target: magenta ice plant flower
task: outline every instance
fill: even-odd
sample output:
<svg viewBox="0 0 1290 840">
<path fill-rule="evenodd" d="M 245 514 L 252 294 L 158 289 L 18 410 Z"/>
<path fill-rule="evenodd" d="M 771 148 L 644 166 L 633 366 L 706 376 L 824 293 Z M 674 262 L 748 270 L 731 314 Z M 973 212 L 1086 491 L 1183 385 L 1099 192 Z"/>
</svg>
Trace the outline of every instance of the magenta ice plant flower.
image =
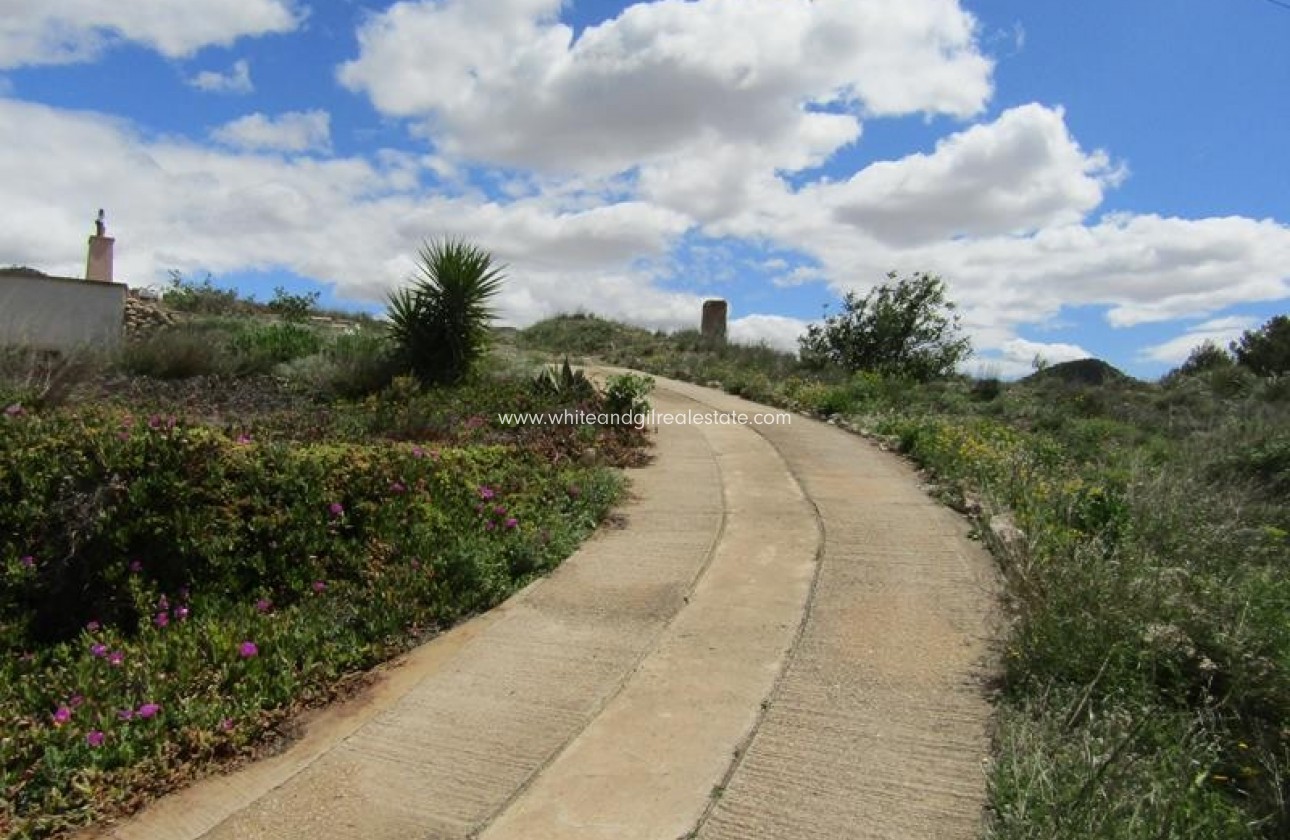
<svg viewBox="0 0 1290 840">
<path fill-rule="evenodd" d="M 252 658 L 258 655 L 258 646 L 253 642 L 248 640 L 241 643 L 239 647 L 239 655 L 243 658 Z"/>
<path fill-rule="evenodd" d="M 136 574 L 142 572 L 143 568 L 142 562 L 136 559 L 130 562 L 128 568 L 131 573 Z"/>
<path fill-rule="evenodd" d="M 334 502 L 329 505 L 328 511 L 332 517 L 341 517 L 344 513 L 344 508 L 342 504 L 338 502 Z"/>
<path fill-rule="evenodd" d="M 108 663 L 113 666 L 121 666 L 124 661 L 124 653 L 121 651 L 113 651 L 108 654 L 107 659 Z"/>
<path fill-rule="evenodd" d="M 169 624 L 170 618 L 168 612 L 158 612 L 154 618 L 154 622 L 158 628 L 164 628 Z"/>
<path fill-rule="evenodd" d="M 107 645 L 100 643 L 95 643 L 90 646 L 91 655 L 95 658 L 104 658 L 107 654 Z"/>
<path fill-rule="evenodd" d="M 232 718 L 225 718 L 220 721 L 219 728 L 220 730 L 226 732 L 231 731 L 236 726 Z"/>
<path fill-rule="evenodd" d="M 267 598 L 259 598 L 255 604 L 255 609 L 261 613 L 268 613 L 272 608 L 272 604 Z"/>
<path fill-rule="evenodd" d="M 496 494 L 492 487 L 490 487 L 485 485 L 478 488 L 478 493 L 481 499 L 486 501 L 494 499 Z"/>
<path fill-rule="evenodd" d="M 391 483 L 389 488 L 392 493 L 399 494 L 406 492 L 406 485 L 400 481 L 395 481 Z"/>
<path fill-rule="evenodd" d="M 514 517 L 509 517 L 505 522 L 505 528 L 508 530 L 513 530 L 518 527 L 518 520 Z"/>
<path fill-rule="evenodd" d="M 117 719 L 124 721 L 128 721 L 133 719 L 136 713 L 131 709 L 122 709 L 117 712 Z"/>
<path fill-rule="evenodd" d="M 67 704 L 61 704 L 52 715 L 52 719 L 55 726 L 61 726 L 69 722 L 72 716 L 72 710 Z"/>
<path fill-rule="evenodd" d="M 20 558 L 20 564 L 26 568 L 32 568 L 36 565 L 34 556 L 27 555 Z"/>
<path fill-rule="evenodd" d="M 136 717 L 143 719 L 148 719 L 157 715 L 161 710 L 161 705 L 150 702 L 141 705 L 135 713 Z"/>
<path fill-rule="evenodd" d="M 105 740 L 105 734 L 99 730 L 91 730 L 86 736 L 86 743 L 92 748 L 97 748 L 102 746 Z"/>
<path fill-rule="evenodd" d="M 177 606 L 173 611 L 174 618 L 180 621 L 183 621 L 187 619 L 190 613 L 188 606 Z"/>
<path fill-rule="evenodd" d="M 98 632 L 101 628 L 100 622 L 92 620 L 87 623 L 86 628 L 87 632 L 93 633 Z"/>
<path fill-rule="evenodd" d="M 327 586 L 326 582 L 322 580 L 315 580 L 312 584 L 312 591 L 320 594 L 326 590 Z"/>
</svg>

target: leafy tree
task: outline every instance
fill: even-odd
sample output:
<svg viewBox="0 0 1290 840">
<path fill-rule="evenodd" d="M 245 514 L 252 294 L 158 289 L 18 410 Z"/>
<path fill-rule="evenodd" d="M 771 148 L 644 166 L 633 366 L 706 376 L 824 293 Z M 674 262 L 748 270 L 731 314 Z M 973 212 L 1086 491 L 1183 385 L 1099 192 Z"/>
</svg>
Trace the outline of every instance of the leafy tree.
<svg viewBox="0 0 1290 840">
<path fill-rule="evenodd" d="M 1257 330 L 1247 330 L 1238 340 L 1231 343 L 1230 347 L 1238 362 L 1259 376 L 1279 376 L 1290 372 L 1290 317 L 1279 315 L 1272 318 Z"/>
<path fill-rule="evenodd" d="M 850 292 L 845 296 L 841 314 L 826 318 L 823 324 L 811 324 L 799 341 L 802 360 L 816 365 L 833 364 L 852 372 L 863 370 L 922 381 L 948 376 L 972 353 L 969 339 L 960 335 L 959 317 L 954 312 L 956 305 L 946 299 L 944 282 L 937 276 L 921 273 L 897 281 L 896 273 L 888 273 L 889 283 L 878 286 L 863 297 Z"/>
<path fill-rule="evenodd" d="M 302 294 L 295 294 L 288 292 L 282 285 L 274 288 L 274 297 L 267 305 L 268 310 L 281 316 L 284 320 L 293 321 L 301 321 L 308 317 L 315 309 L 320 296 L 320 292 L 314 291 Z"/>
<path fill-rule="evenodd" d="M 1229 368 L 1234 365 L 1234 360 L 1228 352 L 1213 341 L 1207 339 L 1201 344 L 1192 349 L 1187 358 L 1179 367 L 1167 374 L 1166 379 L 1170 379 L 1182 376 L 1190 376 L 1205 372 Z"/>
<path fill-rule="evenodd" d="M 504 276 L 502 267 L 494 265 L 491 255 L 477 246 L 462 240 L 444 239 L 425 243 L 419 252 L 419 263 L 411 284 L 389 294 L 387 312 L 398 361 L 425 384 L 454 384 L 463 379 L 487 347 L 489 326 L 494 316 L 487 303 L 500 289 Z"/>
</svg>

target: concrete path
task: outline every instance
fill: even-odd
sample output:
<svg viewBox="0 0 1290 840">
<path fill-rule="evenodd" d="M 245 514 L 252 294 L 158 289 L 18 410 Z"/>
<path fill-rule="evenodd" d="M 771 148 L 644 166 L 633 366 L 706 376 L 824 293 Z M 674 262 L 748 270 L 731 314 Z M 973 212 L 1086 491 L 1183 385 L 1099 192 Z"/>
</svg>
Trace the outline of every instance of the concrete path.
<svg viewBox="0 0 1290 840">
<path fill-rule="evenodd" d="M 994 581 L 990 558 L 966 538 L 966 524 L 924 496 L 907 465 L 836 429 L 795 416 L 790 426 L 664 425 L 658 429 L 656 463 L 635 473 L 625 528 L 603 530 L 555 572 L 495 610 L 417 649 L 362 698 L 318 715 L 299 742 L 281 755 L 162 800 L 128 823 L 98 829 L 97 836 L 167 840 L 254 838 L 394 838 L 515 840 L 549 838 L 970 838 L 980 830 L 989 708 L 980 689 Z M 653 398 L 656 411 L 763 412 L 767 409 L 702 388 L 661 380 Z"/>
</svg>

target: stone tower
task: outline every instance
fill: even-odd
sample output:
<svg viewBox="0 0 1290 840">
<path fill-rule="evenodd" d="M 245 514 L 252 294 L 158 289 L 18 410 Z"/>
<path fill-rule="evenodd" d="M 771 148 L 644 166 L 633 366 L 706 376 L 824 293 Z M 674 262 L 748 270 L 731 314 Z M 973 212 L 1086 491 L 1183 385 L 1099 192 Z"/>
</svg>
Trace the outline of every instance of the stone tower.
<svg viewBox="0 0 1290 840">
<path fill-rule="evenodd" d="M 726 339 L 728 308 L 727 301 L 720 299 L 705 300 L 702 309 L 701 332 L 704 338 L 715 343 L 724 343 Z"/>
</svg>

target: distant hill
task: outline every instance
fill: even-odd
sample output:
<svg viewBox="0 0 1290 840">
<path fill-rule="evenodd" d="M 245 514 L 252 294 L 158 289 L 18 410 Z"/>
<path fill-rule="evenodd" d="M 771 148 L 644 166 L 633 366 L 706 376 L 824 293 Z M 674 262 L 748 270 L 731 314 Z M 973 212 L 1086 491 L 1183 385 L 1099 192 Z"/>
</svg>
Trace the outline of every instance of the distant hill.
<svg viewBox="0 0 1290 840">
<path fill-rule="evenodd" d="M 1133 378 L 1106 362 L 1096 358 L 1088 358 L 1054 364 L 1020 380 L 1024 383 L 1037 383 L 1052 382 L 1092 386 L 1099 386 L 1132 382 Z"/>
<path fill-rule="evenodd" d="M 554 316 L 520 331 L 519 338 L 522 346 L 559 352 L 594 354 L 627 348 L 651 345 L 657 342 L 655 335 L 648 330 L 601 318 L 593 315 L 579 313 Z"/>
</svg>

